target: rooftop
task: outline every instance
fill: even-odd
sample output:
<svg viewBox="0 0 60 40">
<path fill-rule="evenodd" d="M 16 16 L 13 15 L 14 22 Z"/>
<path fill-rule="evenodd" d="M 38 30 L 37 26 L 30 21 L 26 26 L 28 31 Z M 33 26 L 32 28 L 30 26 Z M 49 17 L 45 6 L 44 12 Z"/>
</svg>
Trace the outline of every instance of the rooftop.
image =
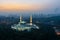
<svg viewBox="0 0 60 40">
<path fill-rule="evenodd" d="M 23 30 L 31 31 L 31 29 L 38 29 L 40 28 L 36 25 L 32 23 L 32 15 L 30 18 L 30 23 L 26 23 L 25 21 L 22 21 L 22 17 L 20 17 L 20 22 L 17 24 L 12 25 L 11 28 L 19 31 L 25 31 Z"/>
</svg>

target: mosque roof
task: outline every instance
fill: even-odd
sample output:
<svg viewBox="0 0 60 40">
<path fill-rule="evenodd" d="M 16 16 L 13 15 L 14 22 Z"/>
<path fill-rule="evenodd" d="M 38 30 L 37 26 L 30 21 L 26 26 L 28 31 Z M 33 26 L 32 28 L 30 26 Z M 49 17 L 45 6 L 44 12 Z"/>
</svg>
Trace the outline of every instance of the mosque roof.
<svg viewBox="0 0 60 40">
<path fill-rule="evenodd" d="M 34 24 L 33 25 L 29 25 L 29 23 L 25 24 L 19 24 L 21 23 L 11 26 L 11 28 L 21 31 L 28 30 L 35 29 L 39 29 L 39 27 Z"/>
<path fill-rule="evenodd" d="M 32 24 L 32 16 L 30 16 L 30 23 L 26 23 L 25 21 L 22 21 L 22 17 L 20 17 L 20 22 L 17 24 L 11 26 L 11 28 L 16 30 L 23 31 L 25 30 L 30 31 L 32 29 L 39 29 L 39 27 L 34 24 Z"/>
</svg>

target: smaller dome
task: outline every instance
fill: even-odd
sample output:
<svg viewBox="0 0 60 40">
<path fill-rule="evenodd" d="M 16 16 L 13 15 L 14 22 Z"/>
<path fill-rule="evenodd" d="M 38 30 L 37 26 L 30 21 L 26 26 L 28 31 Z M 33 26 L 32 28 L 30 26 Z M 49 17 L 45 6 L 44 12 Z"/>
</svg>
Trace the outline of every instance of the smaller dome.
<svg viewBox="0 0 60 40">
<path fill-rule="evenodd" d="M 22 23 L 23 23 L 23 24 L 27 22 L 23 21 L 19 22 Z"/>
</svg>

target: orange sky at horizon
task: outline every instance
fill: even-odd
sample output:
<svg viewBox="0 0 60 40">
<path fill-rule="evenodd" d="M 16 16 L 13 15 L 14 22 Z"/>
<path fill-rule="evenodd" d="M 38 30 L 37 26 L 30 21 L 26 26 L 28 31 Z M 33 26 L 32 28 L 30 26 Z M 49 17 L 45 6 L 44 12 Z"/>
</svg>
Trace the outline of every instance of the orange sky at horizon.
<svg viewBox="0 0 60 40">
<path fill-rule="evenodd" d="M 1 11 L 5 10 L 3 11 L 10 10 L 8 11 L 17 10 L 34 10 L 43 9 L 44 6 L 43 5 L 39 5 L 35 4 L 36 5 L 30 4 L 0 4 L 0 11 Z"/>
<path fill-rule="evenodd" d="M 17 11 L 21 10 L 20 11 L 22 10 L 27 11 L 25 10 L 33 11 L 38 10 L 42 10 L 42 11 L 54 8 L 60 7 L 59 5 L 60 1 L 60 0 L 0 0 L 0 11 L 14 11 L 19 10 Z"/>
</svg>

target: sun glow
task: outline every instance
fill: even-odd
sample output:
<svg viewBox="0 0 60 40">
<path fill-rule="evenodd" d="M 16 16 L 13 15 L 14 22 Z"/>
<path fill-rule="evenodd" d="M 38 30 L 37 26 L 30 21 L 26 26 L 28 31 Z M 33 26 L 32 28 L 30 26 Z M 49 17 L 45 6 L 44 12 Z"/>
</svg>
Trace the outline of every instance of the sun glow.
<svg viewBox="0 0 60 40">
<path fill-rule="evenodd" d="M 27 4 L 4 4 L 0 5 L 0 10 L 11 10 L 9 11 L 14 10 L 36 10 L 40 8 L 41 10 L 42 6 L 41 4 L 41 6 L 37 5 Z"/>
</svg>

